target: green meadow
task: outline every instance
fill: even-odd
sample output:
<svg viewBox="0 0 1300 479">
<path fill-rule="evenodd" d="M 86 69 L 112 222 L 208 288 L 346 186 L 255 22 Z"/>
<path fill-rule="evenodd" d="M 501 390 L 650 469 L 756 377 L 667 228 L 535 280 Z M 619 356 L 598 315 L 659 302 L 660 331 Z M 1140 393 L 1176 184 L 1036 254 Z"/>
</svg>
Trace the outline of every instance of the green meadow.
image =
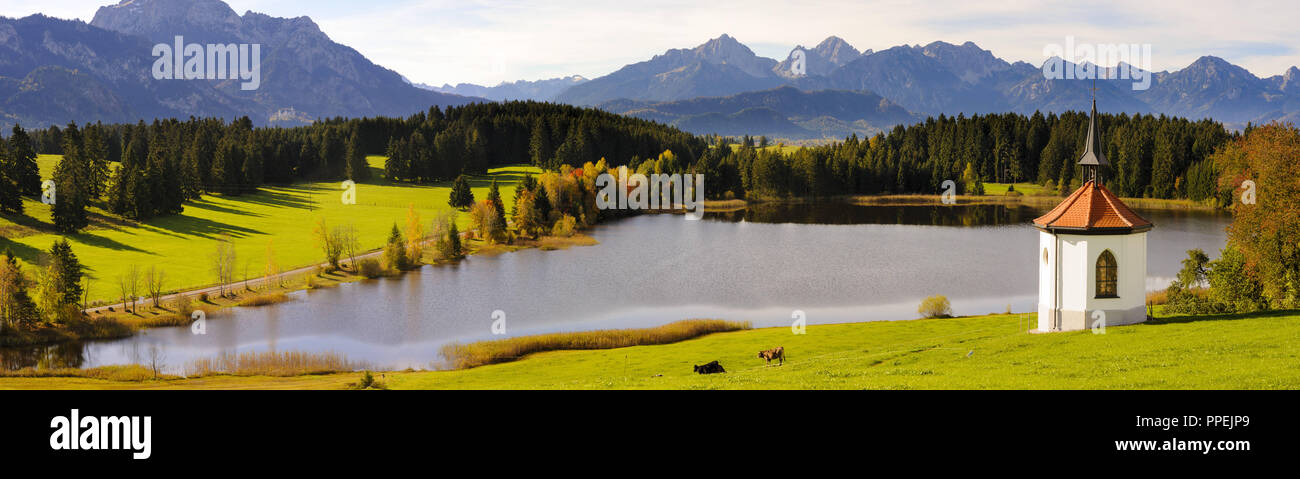
<svg viewBox="0 0 1300 479">
<path fill-rule="evenodd" d="M 1043 194 L 1044 186 L 1029 182 L 1007 183 L 1000 183 L 984 182 L 985 195 L 998 196 L 1005 195 L 1012 186 L 1016 191 L 1026 195 L 1036 195 Z"/>
<path fill-rule="evenodd" d="M 564 351 L 536 354 L 524 360 L 463 370 L 396 375 L 389 383 L 392 388 L 663 389 L 1171 389 L 1203 388 L 1300 389 L 1300 314 L 1289 312 L 1167 318 L 1138 325 L 1109 327 L 1103 335 L 1089 331 L 1042 334 L 1026 332 L 1035 315 L 1003 315 L 808 326 L 805 335 L 794 335 L 788 327 L 718 333 L 674 344 L 593 351 Z M 767 366 L 756 352 L 778 346 L 784 346 L 788 358 L 784 366 Z M 696 375 L 691 366 L 717 360 L 728 370 L 726 374 Z"/>
<path fill-rule="evenodd" d="M 1138 325 L 1109 327 L 1102 335 L 1089 331 L 1042 334 L 1028 333 L 1035 315 L 1003 315 L 808 326 L 804 335 L 795 335 L 786 327 L 723 332 L 670 344 L 599 350 L 557 351 L 533 354 L 517 361 L 452 371 L 387 372 L 375 375 L 390 389 L 1113 389 L 1300 389 L 1300 311 L 1165 318 Z M 360 372 L 291 377 L 223 376 L 183 379 L 131 381 L 82 378 L 0 378 L 0 388 L 343 388 L 359 379 Z M 778 346 L 786 348 L 787 360 L 784 366 L 766 365 L 756 352 Z M 691 366 L 717 360 L 728 370 L 726 374 L 696 375 Z"/>
<path fill-rule="evenodd" d="M 384 157 L 369 156 L 374 180 L 357 185 L 356 205 L 342 205 L 340 182 L 318 182 L 260 188 L 257 193 L 238 196 L 207 195 L 186 204 L 183 214 L 154 219 L 144 223 L 126 222 L 92 207 L 92 226 L 78 234 L 66 236 L 91 279 L 91 301 L 117 298 L 116 279 L 134 265 L 143 270 L 155 265 L 166 272 L 168 291 L 216 283 L 210 260 L 216 240 L 227 234 L 234 241 L 237 257 L 236 278 L 242 279 L 245 268 L 251 278 L 263 275 L 269 246 L 281 271 L 316 264 L 324 260 L 311 232 L 322 217 L 331 226 L 352 224 L 356 227 L 363 250 L 381 248 L 394 222 L 404 231 L 408 205 L 414 205 L 427 231 L 435 216 L 454 210 L 447 204 L 451 182 L 426 185 L 389 183 L 381 178 Z M 25 198 L 27 217 L 0 216 L 0 250 L 8 248 L 29 264 L 62 235 L 52 231 L 49 206 Z M 488 174 L 470 178 L 475 198 L 485 198 L 492 180 L 497 179 L 505 203 L 513 202 L 515 184 L 526 174 L 540 171 L 526 165 L 491 169 Z M 54 155 L 39 156 L 43 178 L 49 178 L 59 157 Z M 458 223 L 463 229 L 468 226 L 468 215 L 458 211 Z"/>
</svg>

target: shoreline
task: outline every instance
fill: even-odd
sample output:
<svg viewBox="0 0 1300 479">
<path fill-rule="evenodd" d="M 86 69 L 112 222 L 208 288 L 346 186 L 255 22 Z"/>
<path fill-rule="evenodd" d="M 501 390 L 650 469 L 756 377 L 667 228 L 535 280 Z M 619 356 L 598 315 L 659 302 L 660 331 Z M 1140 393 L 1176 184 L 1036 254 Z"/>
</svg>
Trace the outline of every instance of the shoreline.
<svg viewBox="0 0 1300 479">
<path fill-rule="evenodd" d="M 1145 388 L 1168 389 L 1294 389 L 1300 385 L 1300 372 L 1259 352 L 1294 347 L 1297 336 L 1258 328 L 1265 323 L 1286 331 L 1300 330 L 1300 310 L 1280 310 L 1249 313 L 1158 316 L 1154 321 L 1115 327 L 1126 334 L 1097 335 L 1088 331 L 1030 334 L 1036 314 L 995 314 L 957 317 L 812 325 L 805 335 L 793 335 L 783 326 L 711 333 L 670 343 L 601 349 L 567 349 L 536 352 L 511 361 L 453 370 L 348 371 L 292 375 L 218 373 L 188 378 L 153 374 L 143 365 L 107 366 L 85 370 L 29 370 L 0 373 L 0 389 L 358 389 L 362 378 L 371 374 L 380 389 L 668 389 L 796 388 L 861 389 L 977 389 L 992 388 L 1047 389 Z M 1101 352 L 1108 358 L 1139 358 L 1170 362 L 1176 373 L 1160 368 L 1119 376 L 1108 370 L 1077 367 Z M 785 365 L 767 364 L 754 353 L 781 345 L 786 351 Z M 1205 349 L 1226 339 L 1256 346 L 1204 356 Z M 719 360 L 726 368 L 726 374 L 695 375 L 690 365 Z M 1226 362 L 1234 366 L 1205 374 L 1207 367 Z M 1243 368 L 1259 372 L 1249 377 L 1238 374 Z M 1152 349 L 1152 341 L 1164 347 Z M 926 328 L 912 327 L 922 321 Z"/>
<path fill-rule="evenodd" d="M 516 238 L 513 243 L 488 244 L 479 239 L 470 238 L 469 232 L 461 233 L 466 252 L 462 258 L 450 261 L 444 260 L 421 261 L 418 267 L 403 271 L 389 272 L 373 279 L 356 272 L 353 263 L 383 255 L 382 248 L 356 255 L 355 260 L 345 258 L 339 262 L 346 267 L 330 271 L 327 263 L 299 267 L 271 276 L 262 276 L 220 285 L 210 285 L 167 293 L 159 297 L 159 307 L 150 306 L 152 299 L 145 297 L 137 301 L 133 311 L 126 311 L 130 302 L 101 305 L 82 310 L 84 318 L 77 323 L 57 326 L 45 325 L 39 329 L 13 336 L 0 337 L 0 348 L 43 347 L 80 341 L 124 339 L 149 328 L 187 326 L 196 321 L 189 314 L 179 315 L 173 303 L 179 297 L 189 298 L 192 311 L 202 311 L 205 319 L 219 319 L 224 311 L 237 307 L 259 307 L 290 301 L 286 296 L 291 293 L 333 287 L 348 283 L 390 277 L 398 277 L 422 267 L 455 264 L 477 255 L 490 256 L 534 248 L 544 251 L 560 250 L 575 246 L 592 246 L 600 243 L 580 230 L 569 237 L 541 236 L 535 239 Z M 214 294 L 220 291 L 234 292 L 232 296 L 225 297 Z M 263 286 L 274 280 L 278 285 L 269 289 Z M 432 239 L 424 244 L 431 248 Z"/>
<path fill-rule="evenodd" d="M 843 203 L 868 206 L 957 206 L 999 204 L 1022 204 L 1028 206 L 1055 206 L 1064 198 L 1053 195 L 1026 195 L 1010 196 L 988 195 L 958 195 L 953 205 L 944 204 L 941 195 L 913 194 L 883 194 L 881 195 L 847 195 L 819 197 L 760 198 L 749 199 L 705 200 L 704 205 L 706 212 L 726 212 L 743 210 L 752 206 L 765 205 L 791 205 Z M 1135 209 L 1150 210 L 1227 211 L 1221 208 L 1184 199 L 1126 198 L 1121 199 Z"/>
</svg>

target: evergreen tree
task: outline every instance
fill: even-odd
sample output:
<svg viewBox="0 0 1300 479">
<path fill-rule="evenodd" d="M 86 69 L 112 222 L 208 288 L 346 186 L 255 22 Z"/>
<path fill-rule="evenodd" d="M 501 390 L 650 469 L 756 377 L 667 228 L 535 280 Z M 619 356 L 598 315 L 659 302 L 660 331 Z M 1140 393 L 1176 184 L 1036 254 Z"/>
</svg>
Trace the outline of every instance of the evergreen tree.
<svg viewBox="0 0 1300 479">
<path fill-rule="evenodd" d="M 13 165 L 13 175 L 11 179 L 17 183 L 22 195 L 37 196 L 41 193 L 41 180 L 37 156 L 31 139 L 25 130 L 20 126 L 15 124 L 8 142 L 9 158 Z M 57 127 L 51 127 L 51 130 L 57 131 Z"/>
<path fill-rule="evenodd" d="M 235 135 L 228 133 L 218 142 L 216 151 L 213 160 L 211 177 L 216 184 L 214 186 L 216 191 L 226 194 L 239 195 L 242 191 L 241 184 L 243 168 L 243 157 L 244 149 L 240 144 Z"/>
<path fill-rule="evenodd" d="M 409 269 L 410 265 L 410 260 L 407 254 L 406 243 L 401 232 L 395 222 L 390 232 L 390 234 L 383 252 L 384 263 L 387 268 L 397 271 L 403 271 Z"/>
<path fill-rule="evenodd" d="M 241 167 L 242 184 L 240 189 L 244 192 L 255 192 L 257 188 L 264 180 L 264 144 L 262 140 L 262 135 L 256 132 L 252 132 L 247 135 L 243 155 L 244 160 Z"/>
<path fill-rule="evenodd" d="M 98 202 L 105 192 L 110 173 L 108 147 L 101 132 L 102 126 L 97 125 L 86 128 L 84 134 L 84 155 L 89 175 L 86 179 L 86 189 L 88 201 L 93 202 Z"/>
<path fill-rule="evenodd" d="M 498 219 L 502 225 L 506 225 L 506 211 L 503 204 L 496 179 L 494 178 L 492 181 L 487 199 L 492 203 L 496 210 L 498 217 Z"/>
<path fill-rule="evenodd" d="M 62 296 L 61 305 L 75 305 L 80 303 L 83 291 L 81 283 L 84 269 L 73 252 L 67 239 L 55 241 L 51 248 L 50 255 L 52 276 L 49 280 L 54 281 L 55 290 Z"/>
<path fill-rule="evenodd" d="M 454 221 L 452 221 L 448 233 L 448 240 L 449 246 L 448 251 L 451 252 L 451 257 L 457 259 L 464 257 L 464 252 L 458 227 Z"/>
<path fill-rule="evenodd" d="M 533 123 L 532 131 L 530 136 L 529 149 L 529 153 L 531 164 L 535 166 L 546 166 L 554 154 L 550 138 L 551 134 L 546 121 L 539 117 Z"/>
<path fill-rule="evenodd" d="M 465 209 L 474 204 L 474 197 L 466 175 L 459 175 L 453 183 L 451 193 L 450 191 L 449 205 L 458 209 Z"/>
<path fill-rule="evenodd" d="M 454 218 L 449 218 L 446 223 L 445 231 L 441 231 L 435 242 L 435 247 L 442 259 L 447 260 L 455 260 L 464 257 L 463 247 L 461 243 L 459 230 L 455 223 Z"/>
<path fill-rule="evenodd" d="M 368 165 L 358 132 L 354 129 L 348 139 L 346 145 L 346 176 L 350 179 L 360 182 L 369 179 L 370 174 Z"/>
<path fill-rule="evenodd" d="M 74 233 L 89 225 L 86 210 L 87 195 L 85 182 L 89 175 L 89 169 L 82 152 L 83 146 L 81 136 L 75 124 L 70 124 L 65 131 L 63 143 L 64 157 L 55 168 L 53 180 L 56 192 L 52 213 L 53 221 L 56 229 L 64 233 Z"/>
<path fill-rule="evenodd" d="M 18 164 L 14 160 L 8 147 L 0 142 L 0 212 L 6 212 L 21 215 L 24 209 L 21 193 L 21 189 L 18 178 L 21 174 Z"/>
</svg>

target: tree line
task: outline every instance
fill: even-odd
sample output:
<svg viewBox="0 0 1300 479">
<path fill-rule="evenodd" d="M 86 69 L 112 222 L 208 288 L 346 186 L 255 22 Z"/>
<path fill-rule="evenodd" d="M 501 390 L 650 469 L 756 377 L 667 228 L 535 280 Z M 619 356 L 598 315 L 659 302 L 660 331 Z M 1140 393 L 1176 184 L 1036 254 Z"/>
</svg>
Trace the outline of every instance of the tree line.
<svg viewBox="0 0 1300 479">
<path fill-rule="evenodd" d="M 639 172 L 705 174 L 709 198 L 837 196 L 851 194 L 935 193 L 945 180 L 958 180 L 959 193 L 986 182 L 1034 182 L 1069 191 L 1079 182 L 1076 162 L 1086 137 L 1089 116 L 1083 112 L 940 116 L 861 140 L 855 135 L 840 142 L 790 151 L 762 147 L 765 139 L 696 136 L 662 124 L 586 108 L 531 101 L 477 104 L 441 109 L 437 107 L 403 118 L 324 119 L 306 127 L 255 129 L 246 117 L 227 123 L 217 119 L 159 120 L 131 125 L 70 125 L 34 131 L 29 135 L 18 126 L 0 151 L 0 179 L 19 186 L 0 197 L 0 207 L 13 213 L 22 207 L 11 192 L 33 195 L 40 193 L 40 174 L 35 174 L 35 152 L 64 155 L 52 178 L 58 191 L 54 217 L 57 228 L 70 233 L 86 226 L 85 207 L 96 204 L 117 215 L 138 220 L 181 212 L 184 202 L 206 193 L 245 194 L 264 184 L 284 184 L 303 180 L 370 179 L 366 153 L 387 153 L 383 174 L 390 180 L 423 183 L 444 181 L 504 164 L 529 163 L 553 171 L 606 160 L 609 166 L 628 166 Z M 1112 163 L 1105 173 L 1108 187 L 1122 196 L 1204 200 L 1216 194 L 1217 173 L 1205 159 L 1235 135 L 1216 122 L 1147 115 L 1103 114 L 1098 118 L 1105 153 Z"/>
<path fill-rule="evenodd" d="M 616 164 L 671 149 L 692 160 L 708 146 L 701 138 L 664 125 L 592 109 L 531 101 L 479 104 L 441 109 L 437 107 L 403 118 L 324 119 L 309 126 L 254 128 L 247 116 L 228 123 L 212 118 L 158 119 L 151 123 L 54 126 L 27 134 L 17 127 L 2 150 L 0 179 L 17 186 L 17 190 L 7 188 L 0 204 L 6 211 L 21 213 L 22 202 L 9 192 L 35 196 L 41 192 L 41 179 L 36 168 L 36 153 L 63 155 L 52 178 L 56 187 L 55 226 L 63 232 L 76 232 L 87 225 L 86 207 L 94 205 L 126 218 L 140 220 L 181 212 L 184 202 L 208 192 L 240 196 L 266 184 L 285 184 L 301 180 L 371 179 L 366 153 L 388 153 L 384 169 L 388 179 L 422 183 L 449 180 L 463 174 L 483 173 L 492 166 L 525 162 L 552 169 L 610 158 Z"/>
<path fill-rule="evenodd" d="M 1084 148 L 1089 116 L 1082 112 L 1069 112 L 1058 115 L 1036 113 L 1030 116 L 1013 113 L 950 117 L 941 115 L 911 126 L 900 126 L 862 141 L 855 134 L 842 142 L 784 152 L 779 149 L 755 148 L 753 138 L 743 138 L 737 146 L 732 138 L 710 137 L 715 147 L 703 154 L 695 168 L 706 175 L 710 198 L 754 195 L 760 197 L 935 193 L 945 180 L 957 180 L 973 175 L 975 182 L 1031 182 L 1069 190 L 1080 182 L 1076 163 Z M 1148 115 L 1102 114 L 1098 120 L 1103 148 L 1111 166 L 1104 172 L 1107 186 L 1121 196 L 1134 197 L 1205 199 L 1215 194 L 1217 176 L 1205 159 L 1229 140 L 1236 137 L 1217 122 Z M 968 183 L 957 181 L 959 188 Z"/>
</svg>

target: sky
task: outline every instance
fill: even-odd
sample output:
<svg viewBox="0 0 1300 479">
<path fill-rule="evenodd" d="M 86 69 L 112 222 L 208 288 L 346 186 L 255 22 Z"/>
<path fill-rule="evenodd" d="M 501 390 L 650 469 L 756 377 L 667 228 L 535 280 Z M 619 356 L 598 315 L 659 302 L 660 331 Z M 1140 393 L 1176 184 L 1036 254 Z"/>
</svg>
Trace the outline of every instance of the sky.
<svg viewBox="0 0 1300 479">
<path fill-rule="evenodd" d="M 227 0 L 240 15 L 249 10 L 281 17 L 310 16 L 332 40 L 353 47 L 376 63 L 392 69 L 414 81 L 435 85 L 460 82 L 493 85 L 503 81 L 543 79 L 578 74 L 592 79 L 674 48 L 691 48 L 726 32 L 763 56 L 783 60 L 796 45 L 811 47 L 834 34 L 861 50 L 944 41 L 957 44 L 970 40 L 1002 59 L 1042 65 L 1046 45 L 1065 45 L 1069 36 L 1077 44 L 1151 45 L 1150 67 L 1156 71 L 1181 69 L 1203 55 L 1216 55 L 1266 78 L 1300 63 L 1300 52 L 1294 22 L 1300 18 L 1300 2 L 1293 0 L 1240 2 L 1195 0 L 1159 2 L 1135 1 L 1057 1 L 883 0 L 733 1 L 647 0 L 631 1 L 569 0 L 367 0 Z M 114 3 L 107 0 L 0 0 L 0 16 L 19 17 L 35 13 L 90 22 L 99 6 Z"/>
</svg>

